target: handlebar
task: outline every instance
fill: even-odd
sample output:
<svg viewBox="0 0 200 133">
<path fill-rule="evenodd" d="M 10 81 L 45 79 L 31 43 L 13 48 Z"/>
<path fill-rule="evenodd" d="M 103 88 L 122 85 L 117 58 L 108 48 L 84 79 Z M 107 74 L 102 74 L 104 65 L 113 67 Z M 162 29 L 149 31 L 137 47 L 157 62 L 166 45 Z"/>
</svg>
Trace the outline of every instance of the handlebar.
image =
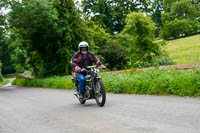
<svg viewBox="0 0 200 133">
<path fill-rule="evenodd" d="M 87 66 L 87 69 L 98 68 L 99 69 L 103 69 L 103 68 L 95 66 Z"/>
<path fill-rule="evenodd" d="M 94 68 L 99 69 L 103 69 L 103 68 L 95 66 L 87 66 L 86 68 L 82 68 L 81 71 L 82 72 L 88 72 Z M 90 69 L 90 70 L 89 71 L 89 69 Z M 98 70 L 98 72 L 99 72 L 99 71 Z"/>
<path fill-rule="evenodd" d="M 96 66 L 87 66 L 88 69 L 93 68 L 99 68 Z"/>
</svg>

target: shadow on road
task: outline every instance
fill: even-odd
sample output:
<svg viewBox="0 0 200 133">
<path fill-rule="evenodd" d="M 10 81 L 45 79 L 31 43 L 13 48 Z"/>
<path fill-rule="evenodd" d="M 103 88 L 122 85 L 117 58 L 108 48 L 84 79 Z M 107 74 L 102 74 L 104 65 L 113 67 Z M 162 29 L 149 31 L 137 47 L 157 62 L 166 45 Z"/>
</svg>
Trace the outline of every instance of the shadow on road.
<svg viewBox="0 0 200 133">
<path fill-rule="evenodd" d="M 75 109 L 82 108 L 91 108 L 89 107 L 94 108 L 99 108 L 99 107 L 96 103 L 95 101 L 87 102 L 84 104 L 80 104 L 78 100 L 77 103 L 75 103 L 71 104 L 71 107 Z"/>
<path fill-rule="evenodd" d="M 17 89 L 16 87 L 0 87 L 0 92 L 9 91 L 13 91 Z"/>
</svg>

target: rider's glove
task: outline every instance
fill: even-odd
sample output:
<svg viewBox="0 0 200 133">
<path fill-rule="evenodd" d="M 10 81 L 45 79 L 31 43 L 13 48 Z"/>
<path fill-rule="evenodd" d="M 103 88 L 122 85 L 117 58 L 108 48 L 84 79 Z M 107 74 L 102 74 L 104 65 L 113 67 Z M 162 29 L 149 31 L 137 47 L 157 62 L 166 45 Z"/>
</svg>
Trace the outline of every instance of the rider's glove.
<svg viewBox="0 0 200 133">
<path fill-rule="evenodd" d="M 81 72 L 81 68 L 78 66 L 75 67 L 75 72 L 77 73 Z"/>
<path fill-rule="evenodd" d="M 103 69 L 106 69 L 106 66 L 102 65 L 98 66 Z"/>
</svg>

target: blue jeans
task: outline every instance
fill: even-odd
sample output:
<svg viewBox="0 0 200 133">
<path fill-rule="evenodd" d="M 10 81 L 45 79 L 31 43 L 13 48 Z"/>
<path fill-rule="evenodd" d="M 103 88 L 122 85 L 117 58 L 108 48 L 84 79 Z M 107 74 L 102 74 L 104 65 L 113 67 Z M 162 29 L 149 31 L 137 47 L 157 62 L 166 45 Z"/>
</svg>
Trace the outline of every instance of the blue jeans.
<svg viewBox="0 0 200 133">
<path fill-rule="evenodd" d="M 84 75 L 82 74 L 78 74 L 80 73 L 76 74 L 76 78 L 77 78 L 79 82 L 78 83 L 78 88 L 80 93 L 84 93 L 85 91 L 85 84 L 86 80 Z"/>
</svg>

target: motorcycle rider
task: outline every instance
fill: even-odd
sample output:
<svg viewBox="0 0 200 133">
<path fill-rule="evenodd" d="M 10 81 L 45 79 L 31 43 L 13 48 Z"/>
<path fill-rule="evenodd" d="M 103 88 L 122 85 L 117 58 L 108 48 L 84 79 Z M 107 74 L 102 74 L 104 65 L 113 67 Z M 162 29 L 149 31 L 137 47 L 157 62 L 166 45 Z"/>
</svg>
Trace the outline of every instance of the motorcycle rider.
<svg viewBox="0 0 200 133">
<path fill-rule="evenodd" d="M 84 71 L 80 71 L 83 69 L 81 68 L 87 68 L 87 66 L 91 66 L 94 62 L 95 63 L 97 67 L 102 67 L 100 68 L 106 69 L 106 66 L 105 66 L 101 63 L 99 59 L 96 58 L 94 54 L 89 51 L 89 46 L 87 42 L 83 41 L 81 43 L 80 41 L 78 48 L 78 52 L 75 53 L 72 58 L 70 63 L 73 70 L 74 73 L 75 71 L 75 75 L 79 82 L 78 83 L 78 87 L 80 94 L 80 99 L 82 99 L 84 98 L 85 88 L 85 81 L 86 81 L 85 77 L 86 75 Z"/>
</svg>

